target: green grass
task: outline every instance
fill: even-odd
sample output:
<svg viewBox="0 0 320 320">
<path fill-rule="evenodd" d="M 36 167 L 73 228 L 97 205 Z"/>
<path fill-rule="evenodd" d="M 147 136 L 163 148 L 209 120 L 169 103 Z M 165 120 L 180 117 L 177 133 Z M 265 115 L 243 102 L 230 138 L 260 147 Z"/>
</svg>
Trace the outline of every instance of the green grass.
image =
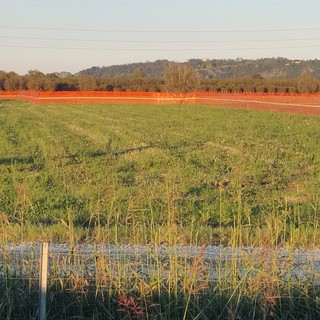
<svg viewBox="0 0 320 320">
<path fill-rule="evenodd" d="M 20 102 L 0 102 L 0 240 L 1 244 L 0 289 L 0 319 L 35 319 L 37 314 L 38 290 L 38 257 L 10 256 L 6 246 L 8 242 L 39 241 L 68 242 L 72 245 L 80 241 L 120 244 L 152 244 L 152 250 L 144 256 L 112 255 L 98 250 L 82 257 L 76 246 L 69 256 L 50 256 L 50 266 L 47 319 L 258 319 L 319 319 L 319 275 L 311 263 L 300 280 L 295 275 L 292 256 L 279 258 L 279 248 L 319 247 L 320 181 L 320 118 L 285 114 L 184 105 L 36 105 Z M 262 249 L 252 255 L 244 249 L 240 260 L 222 256 L 209 266 L 203 253 L 192 259 L 183 255 L 167 254 L 161 257 L 158 250 L 160 244 L 176 245 L 227 245 L 235 249 L 241 246 L 256 246 Z M 216 274 L 215 278 L 210 276 L 211 270 Z"/>
<path fill-rule="evenodd" d="M 223 109 L 201 106 L 173 105 L 34 105 L 22 102 L 2 102 L 0 106 L 0 239 L 4 242 L 47 240 L 52 241 L 106 241 L 110 243 L 149 244 L 211 244 L 259 246 L 263 245 L 299 247 L 313 247 L 319 245 L 320 175 L 320 118 L 258 111 Z"/>
</svg>

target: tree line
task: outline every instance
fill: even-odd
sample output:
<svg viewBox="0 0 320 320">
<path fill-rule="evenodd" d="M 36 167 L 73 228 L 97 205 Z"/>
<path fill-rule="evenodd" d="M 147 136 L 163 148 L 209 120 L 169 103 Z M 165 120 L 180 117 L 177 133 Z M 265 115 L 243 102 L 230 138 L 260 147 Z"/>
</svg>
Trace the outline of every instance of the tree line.
<svg viewBox="0 0 320 320">
<path fill-rule="evenodd" d="M 53 73 L 45 74 L 36 70 L 31 70 L 25 75 L 20 75 L 14 72 L 8 72 L 0 71 L 0 91 L 26 90 L 47 91 L 81 91 L 85 90 L 104 91 L 118 91 L 185 92 L 199 91 L 210 92 L 228 92 L 232 93 L 241 92 L 282 93 L 316 93 L 320 92 L 320 80 L 315 78 L 309 73 L 294 79 L 266 79 L 258 74 L 254 74 L 249 77 L 220 79 L 215 79 L 201 78 L 195 69 L 186 64 L 170 63 L 166 68 L 163 77 L 159 78 L 153 78 L 147 77 L 141 70 L 136 70 L 132 75 L 124 77 L 98 78 L 87 75 L 70 75 L 63 77 Z"/>
</svg>

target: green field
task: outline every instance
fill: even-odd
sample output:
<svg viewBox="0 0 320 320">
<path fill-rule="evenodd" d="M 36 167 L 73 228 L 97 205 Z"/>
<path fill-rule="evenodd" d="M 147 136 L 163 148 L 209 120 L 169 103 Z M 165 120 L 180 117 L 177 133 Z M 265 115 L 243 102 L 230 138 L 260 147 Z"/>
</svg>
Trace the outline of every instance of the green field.
<svg viewBox="0 0 320 320">
<path fill-rule="evenodd" d="M 1 101 L 0 107 L 0 239 L 4 242 L 47 240 L 52 241 L 87 241 L 136 244 L 221 244 L 226 245 L 312 247 L 319 245 L 320 185 L 320 118 L 258 111 L 223 109 L 201 106 L 173 105 L 34 105 L 22 102 Z"/>
<path fill-rule="evenodd" d="M 35 257 L 36 249 L 31 249 L 30 258 L 21 253 L 11 256 L 9 242 L 34 241 L 68 242 L 69 255 L 51 256 L 48 288 L 47 319 L 158 319 L 162 320 L 259 319 L 319 319 L 319 269 L 294 248 L 319 248 L 320 182 L 320 118 L 286 114 L 185 105 L 34 105 L 27 103 L 2 101 L 0 107 L 0 319 L 37 319 L 39 261 Z M 222 246 L 218 248 L 220 254 L 211 264 L 204 252 L 206 245 L 221 245 L 236 253 L 240 246 L 259 247 L 254 255 L 244 247 L 240 256 L 224 253 Z M 133 246 L 135 254 L 120 250 L 116 245 L 113 252 L 103 252 L 95 245 L 99 242 L 120 245 L 148 244 L 148 254 L 139 253 L 139 246 Z M 205 245 L 196 257 L 174 253 L 179 244 L 188 246 Z M 82 241 L 92 242 L 90 255 L 83 255 L 76 244 Z M 164 244 L 173 252 L 161 254 Z M 302 256 L 296 261 L 297 252 Z"/>
</svg>

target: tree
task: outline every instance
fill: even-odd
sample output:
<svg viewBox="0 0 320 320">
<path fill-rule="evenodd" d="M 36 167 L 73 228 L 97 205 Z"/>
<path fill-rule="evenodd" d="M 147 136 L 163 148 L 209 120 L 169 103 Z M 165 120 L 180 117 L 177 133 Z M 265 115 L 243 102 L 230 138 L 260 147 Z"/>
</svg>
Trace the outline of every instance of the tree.
<svg viewBox="0 0 320 320">
<path fill-rule="evenodd" d="M 0 70 L 0 90 L 3 91 L 5 89 L 4 86 L 6 78 L 6 73 L 4 71 Z"/>
<path fill-rule="evenodd" d="M 299 92 L 304 93 L 309 93 L 318 92 L 319 90 L 319 81 L 318 81 L 313 77 L 311 73 L 307 73 L 305 74 L 299 78 L 298 83 L 298 88 Z"/>
<path fill-rule="evenodd" d="M 198 89 L 200 81 L 197 72 L 192 68 L 186 64 L 174 63 L 170 63 L 166 66 L 164 77 L 166 90 L 170 92 L 179 92 L 184 93 L 194 91 Z"/>
<path fill-rule="evenodd" d="M 59 77 L 54 73 L 48 73 L 50 74 L 46 74 L 44 78 L 44 90 L 47 91 L 54 91 L 56 88 L 57 83 L 59 79 Z"/>
<path fill-rule="evenodd" d="M 15 90 L 20 90 L 21 84 L 21 77 L 16 73 L 14 72 L 10 72 L 6 74 L 6 78 L 4 82 L 4 89 L 8 91 Z"/>
<path fill-rule="evenodd" d="M 27 75 L 26 76 L 27 82 L 27 86 L 29 90 L 34 90 L 38 91 L 41 90 L 45 90 L 45 75 L 41 72 L 37 70 L 29 70 Z"/>
<path fill-rule="evenodd" d="M 78 84 L 79 90 L 85 91 L 87 90 L 92 91 L 90 90 L 95 90 L 97 89 L 96 80 L 91 76 L 82 76 L 78 77 Z"/>
</svg>

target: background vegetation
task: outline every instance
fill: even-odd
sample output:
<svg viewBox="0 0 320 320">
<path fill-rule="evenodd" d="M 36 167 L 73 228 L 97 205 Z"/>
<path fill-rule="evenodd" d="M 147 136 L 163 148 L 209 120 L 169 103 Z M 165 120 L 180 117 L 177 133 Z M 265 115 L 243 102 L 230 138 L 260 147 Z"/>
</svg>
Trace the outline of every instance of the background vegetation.
<svg viewBox="0 0 320 320">
<path fill-rule="evenodd" d="M 30 70 L 27 75 L 21 76 L 13 72 L 0 71 L 0 90 L 43 90 L 47 91 L 84 90 L 131 91 L 165 91 L 188 92 L 197 90 L 215 92 L 245 92 L 314 93 L 319 92 L 320 88 L 320 64 L 319 60 L 302 61 L 280 58 L 276 59 L 244 60 L 208 60 L 192 59 L 183 64 L 175 63 L 164 60 L 152 62 L 100 68 L 94 67 L 82 71 L 75 75 L 66 72 L 46 74 L 36 70 Z M 188 82 L 181 86 L 184 71 L 188 71 Z M 168 74 L 172 73 L 172 68 L 175 68 L 176 78 L 168 78 Z M 178 70 L 180 68 L 180 77 Z"/>
</svg>

